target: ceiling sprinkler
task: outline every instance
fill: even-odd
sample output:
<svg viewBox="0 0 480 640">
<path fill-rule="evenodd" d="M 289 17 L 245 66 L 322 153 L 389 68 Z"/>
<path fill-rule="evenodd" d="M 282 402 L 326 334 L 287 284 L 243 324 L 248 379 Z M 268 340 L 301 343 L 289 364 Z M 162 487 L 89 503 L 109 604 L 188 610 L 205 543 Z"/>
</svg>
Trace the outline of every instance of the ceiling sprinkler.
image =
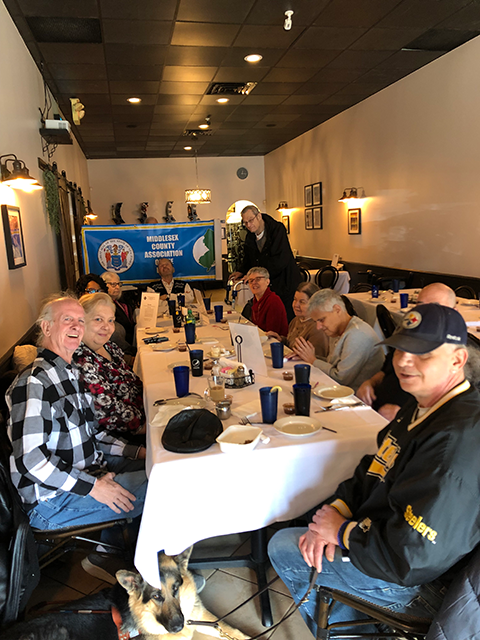
<svg viewBox="0 0 480 640">
<path fill-rule="evenodd" d="M 295 12 L 292 10 L 289 10 L 285 11 L 285 16 L 286 16 L 284 24 L 284 30 L 287 31 L 291 30 L 292 26 L 292 16 Z"/>
</svg>

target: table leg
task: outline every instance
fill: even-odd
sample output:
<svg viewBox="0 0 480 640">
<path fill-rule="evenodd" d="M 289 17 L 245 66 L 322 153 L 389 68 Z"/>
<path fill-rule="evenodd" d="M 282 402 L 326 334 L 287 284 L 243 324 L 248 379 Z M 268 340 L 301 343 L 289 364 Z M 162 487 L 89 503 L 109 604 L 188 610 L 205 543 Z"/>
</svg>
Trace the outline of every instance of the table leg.
<svg viewBox="0 0 480 640">
<path fill-rule="evenodd" d="M 267 578 L 266 574 L 269 562 L 267 551 L 267 541 L 266 528 L 251 531 L 251 547 L 250 554 L 243 556 L 223 557 L 219 557 L 196 559 L 190 559 L 189 568 L 194 569 L 215 569 L 231 567 L 247 567 L 251 568 L 255 571 L 259 590 L 265 587 L 267 583 Z M 273 622 L 268 590 L 259 596 L 262 615 L 262 624 L 266 627 L 272 626 Z"/>
</svg>

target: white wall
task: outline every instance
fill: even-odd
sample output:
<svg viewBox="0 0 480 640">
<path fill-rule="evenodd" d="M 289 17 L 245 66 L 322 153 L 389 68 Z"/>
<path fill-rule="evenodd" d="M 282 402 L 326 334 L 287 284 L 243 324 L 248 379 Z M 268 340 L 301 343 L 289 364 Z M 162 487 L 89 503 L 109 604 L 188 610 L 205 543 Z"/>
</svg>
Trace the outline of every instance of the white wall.
<svg viewBox="0 0 480 640">
<path fill-rule="evenodd" d="M 180 222 L 187 221 L 187 207 L 184 201 L 185 189 L 196 187 L 195 163 L 193 158 L 124 159 L 88 160 L 88 165 L 91 189 L 91 205 L 98 217 L 95 224 L 111 224 L 111 206 L 118 202 L 123 202 L 121 214 L 127 224 L 138 224 L 139 206 L 144 201 L 149 202 L 148 215 L 155 217 L 162 224 L 167 200 L 174 200 L 172 212 L 176 220 Z M 264 157 L 200 157 L 198 161 L 199 187 L 212 189 L 212 203 L 197 206 L 197 212 L 201 220 L 216 219 L 225 219 L 226 213 L 231 204 L 240 199 L 252 200 L 263 210 L 265 197 Z M 249 173 L 247 179 L 241 180 L 235 174 L 239 167 L 246 167 Z"/>
<path fill-rule="evenodd" d="M 466 44 L 280 148 L 265 157 L 267 208 L 275 207 L 278 201 L 287 199 L 289 206 L 299 208 L 291 217 L 291 243 L 301 254 L 326 258 L 339 251 L 344 260 L 480 277 L 479 243 L 480 217 L 480 190 L 477 185 L 480 172 L 480 37 Z M 323 181 L 324 230 L 308 231 L 304 229 L 303 185 Z M 345 187 L 363 186 L 370 198 L 362 208 L 362 234 L 358 236 L 347 235 L 346 205 L 338 202 Z"/>
<path fill-rule="evenodd" d="M 0 233 L 0 357 L 34 324 L 42 299 L 59 288 L 59 277 L 55 239 L 48 222 L 44 204 L 43 192 L 39 191 L 29 194 L 0 185 L 0 203 L 19 207 L 21 211 L 27 266 L 9 271 L 2 230 Z M 5 8 L 4 3 L 0 3 L 0 155 L 13 153 L 25 162 L 32 176 L 42 181 L 37 158 L 42 156 L 42 143 L 38 131 L 40 127 L 39 110 L 44 102 L 42 78 L 25 45 Z M 78 146 L 75 142 L 73 146 L 59 147 L 53 158 L 57 163 L 60 170 L 65 170 L 69 179 L 81 186 L 85 197 L 89 197 L 88 175 L 86 161 Z"/>
</svg>

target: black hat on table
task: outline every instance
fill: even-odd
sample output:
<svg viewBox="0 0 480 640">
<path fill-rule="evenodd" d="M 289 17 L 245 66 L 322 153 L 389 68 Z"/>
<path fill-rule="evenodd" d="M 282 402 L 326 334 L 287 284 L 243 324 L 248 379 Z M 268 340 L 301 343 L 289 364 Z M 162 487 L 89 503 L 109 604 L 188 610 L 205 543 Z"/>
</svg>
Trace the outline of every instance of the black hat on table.
<svg viewBox="0 0 480 640">
<path fill-rule="evenodd" d="M 400 326 L 391 336 L 380 343 L 406 352 L 420 355 L 434 350 L 444 344 L 454 344 L 458 346 L 465 346 L 467 342 L 467 327 L 461 315 L 454 309 L 437 304 L 420 304 L 410 311 L 406 313 Z"/>
<path fill-rule="evenodd" d="M 203 451 L 207 449 L 216 442 L 216 438 L 222 433 L 223 429 L 222 423 L 218 417 L 206 409 L 188 409 L 180 412 L 171 418 L 165 428 L 162 438 L 162 444 L 166 450 L 178 453 L 194 453 Z"/>
</svg>

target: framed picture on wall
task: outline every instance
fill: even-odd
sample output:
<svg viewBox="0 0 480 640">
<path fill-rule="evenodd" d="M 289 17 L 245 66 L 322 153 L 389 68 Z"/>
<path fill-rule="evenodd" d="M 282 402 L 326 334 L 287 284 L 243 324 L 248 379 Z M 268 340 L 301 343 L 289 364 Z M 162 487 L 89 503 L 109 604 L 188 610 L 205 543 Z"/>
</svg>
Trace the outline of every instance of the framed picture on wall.
<svg viewBox="0 0 480 640">
<path fill-rule="evenodd" d="M 291 233 L 290 232 L 290 219 L 288 215 L 284 215 L 283 217 L 282 215 L 282 223 L 284 224 L 286 231 L 287 234 Z"/>
<path fill-rule="evenodd" d="M 323 204 L 322 199 L 322 184 L 323 183 L 319 182 L 312 185 L 312 202 L 313 206 L 318 206 Z"/>
<path fill-rule="evenodd" d="M 305 207 L 311 207 L 313 203 L 312 192 L 312 185 L 308 185 L 304 187 L 304 203 Z"/>
<path fill-rule="evenodd" d="M 305 229 L 309 230 L 313 229 L 313 209 L 309 208 L 305 210 Z"/>
<path fill-rule="evenodd" d="M 20 208 L 8 205 L 1 205 L 1 209 L 5 238 L 8 266 L 10 270 L 19 268 L 26 265 L 26 258 L 21 219 Z"/>
<path fill-rule="evenodd" d="M 322 207 L 314 207 L 313 210 L 313 228 L 316 229 L 322 229 L 323 227 L 323 222 Z"/>
<path fill-rule="evenodd" d="M 361 234 L 361 209 L 348 209 L 348 234 Z"/>
</svg>

